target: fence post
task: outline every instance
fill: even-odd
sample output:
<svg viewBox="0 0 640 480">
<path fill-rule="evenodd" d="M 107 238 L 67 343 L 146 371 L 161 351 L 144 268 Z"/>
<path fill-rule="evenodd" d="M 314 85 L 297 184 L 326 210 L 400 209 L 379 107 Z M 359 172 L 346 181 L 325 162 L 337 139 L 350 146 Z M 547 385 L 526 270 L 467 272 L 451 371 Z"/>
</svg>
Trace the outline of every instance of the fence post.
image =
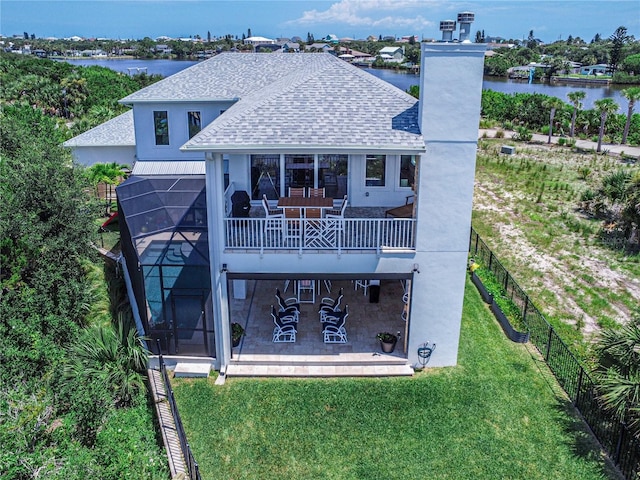
<svg viewBox="0 0 640 480">
<path fill-rule="evenodd" d="M 491 270 L 493 259 L 493 252 L 490 250 L 489 249 L 490 253 L 489 260 L 488 269 Z"/>
<path fill-rule="evenodd" d="M 580 394 L 582 385 L 584 369 L 581 366 L 577 384 L 576 397 L 574 403 L 575 406 L 577 407 L 579 403 Z"/>
<path fill-rule="evenodd" d="M 550 353 L 551 345 L 553 330 L 553 328 L 549 327 L 549 334 L 547 344 L 547 350 L 545 358 L 545 360 L 548 364 Z"/>
<path fill-rule="evenodd" d="M 525 295 L 525 304 L 522 313 L 522 317 L 527 327 L 529 326 L 527 320 L 527 312 L 529 304 L 529 300 L 528 295 Z"/>
</svg>

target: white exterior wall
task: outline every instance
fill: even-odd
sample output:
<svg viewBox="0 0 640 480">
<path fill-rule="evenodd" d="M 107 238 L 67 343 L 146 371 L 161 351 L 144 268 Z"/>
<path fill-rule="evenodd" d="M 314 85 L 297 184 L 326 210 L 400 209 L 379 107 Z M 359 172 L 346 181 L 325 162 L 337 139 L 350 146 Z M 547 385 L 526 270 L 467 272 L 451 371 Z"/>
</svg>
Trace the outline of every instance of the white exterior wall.
<svg viewBox="0 0 640 480">
<path fill-rule="evenodd" d="M 419 186 L 417 202 L 418 231 L 415 262 L 419 265 L 420 274 L 414 274 L 408 351 L 410 363 L 417 362 L 417 348 L 426 341 L 435 342 L 437 346 L 429 366 L 448 366 L 457 364 L 457 358 L 464 293 L 472 204 L 485 46 L 481 44 L 432 44 L 422 43 L 421 98 L 419 113 L 421 131 L 426 143 L 426 152 L 421 157 L 419 167 Z"/>
<path fill-rule="evenodd" d="M 137 149 L 137 159 L 142 161 L 159 160 L 202 160 L 203 156 L 202 152 L 185 152 L 179 150 L 189 139 L 188 130 L 187 111 L 201 111 L 202 129 L 218 117 L 222 111 L 227 110 L 234 102 L 182 103 L 175 103 L 138 103 L 134 105 L 134 116 L 135 134 Z M 156 145 L 153 114 L 154 111 L 167 111 L 169 128 L 169 145 Z"/>
<path fill-rule="evenodd" d="M 109 163 L 114 162 L 118 164 L 132 166 L 136 159 L 136 150 L 135 146 L 86 147 L 76 146 L 71 149 L 73 157 L 77 163 L 86 166 L 91 166 L 98 163 Z"/>
</svg>

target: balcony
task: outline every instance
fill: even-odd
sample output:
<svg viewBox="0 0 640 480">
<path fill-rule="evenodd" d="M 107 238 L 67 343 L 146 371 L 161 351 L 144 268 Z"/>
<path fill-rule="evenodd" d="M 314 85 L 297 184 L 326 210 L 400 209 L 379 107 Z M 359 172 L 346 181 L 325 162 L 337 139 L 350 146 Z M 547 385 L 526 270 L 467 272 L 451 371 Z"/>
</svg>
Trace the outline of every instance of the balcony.
<svg viewBox="0 0 640 480">
<path fill-rule="evenodd" d="M 224 218 L 225 234 L 225 251 L 245 251 L 258 253 L 282 251 L 297 251 L 301 253 L 339 253 L 346 252 L 379 253 L 386 251 L 415 251 L 415 219 L 409 218 L 348 218 L 342 219 L 317 218 L 283 219 L 249 218 Z"/>
</svg>

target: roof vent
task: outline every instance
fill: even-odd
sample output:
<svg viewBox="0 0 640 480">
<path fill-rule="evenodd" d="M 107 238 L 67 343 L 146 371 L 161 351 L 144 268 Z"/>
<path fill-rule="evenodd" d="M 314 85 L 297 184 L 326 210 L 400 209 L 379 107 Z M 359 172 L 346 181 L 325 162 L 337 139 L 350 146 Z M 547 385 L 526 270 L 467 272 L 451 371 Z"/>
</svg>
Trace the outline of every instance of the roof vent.
<svg viewBox="0 0 640 480">
<path fill-rule="evenodd" d="M 462 12 L 458 14 L 457 19 L 460 26 L 460 30 L 459 39 L 460 42 L 469 41 L 470 32 L 471 24 L 475 18 L 475 14 L 471 12 Z"/>
<path fill-rule="evenodd" d="M 456 21 L 452 20 L 444 20 L 440 22 L 440 31 L 442 31 L 442 41 L 447 42 L 452 42 L 452 34 L 456 29 Z"/>
</svg>

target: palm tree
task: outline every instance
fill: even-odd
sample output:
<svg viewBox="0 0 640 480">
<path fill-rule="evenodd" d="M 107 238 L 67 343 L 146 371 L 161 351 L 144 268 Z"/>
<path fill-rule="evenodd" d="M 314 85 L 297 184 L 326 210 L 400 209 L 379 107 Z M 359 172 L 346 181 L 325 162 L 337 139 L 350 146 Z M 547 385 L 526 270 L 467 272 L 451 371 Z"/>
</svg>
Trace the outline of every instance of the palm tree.
<svg viewBox="0 0 640 480">
<path fill-rule="evenodd" d="M 125 319 L 125 315 L 121 315 L 116 324 L 109 327 L 96 326 L 86 330 L 79 340 L 70 347 L 69 356 L 70 360 L 63 371 L 66 379 L 81 378 L 91 378 L 96 379 L 110 392 L 116 406 L 126 406 L 131 403 L 136 392 L 144 389 L 145 385 L 143 373 L 145 369 L 149 352 L 144 346 L 132 321 Z"/>
<path fill-rule="evenodd" d="M 568 94 L 569 99 L 574 108 L 572 115 L 570 133 L 570 137 L 574 137 L 575 129 L 575 124 L 578 111 L 583 107 L 582 101 L 586 96 L 586 92 L 582 90 L 576 90 Z"/>
<path fill-rule="evenodd" d="M 603 330 L 601 338 L 596 347 L 596 352 L 599 358 L 599 367 L 597 372 L 599 396 L 606 408 L 613 413 L 622 421 L 628 422 L 629 426 L 637 432 L 640 428 L 640 312 L 625 325 Z"/>
<path fill-rule="evenodd" d="M 605 130 L 605 125 L 607 116 L 614 113 L 618 110 L 619 106 L 613 99 L 609 98 L 603 98 L 605 99 L 595 100 L 595 109 L 600 115 L 600 123 L 598 139 L 597 148 L 596 152 L 601 152 L 601 145 Z"/>
<path fill-rule="evenodd" d="M 557 109 L 561 108 L 565 105 L 563 101 L 556 97 L 550 97 L 542 103 L 546 108 L 550 108 L 550 120 L 549 127 L 548 144 L 550 144 L 552 136 L 553 128 L 553 123 L 555 115 Z"/>
<path fill-rule="evenodd" d="M 625 144 L 627 139 L 634 107 L 637 100 L 640 100 L 640 87 L 633 87 L 622 90 L 622 94 L 628 101 L 628 106 L 627 117 L 623 133 L 621 144 Z"/>
</svg>

